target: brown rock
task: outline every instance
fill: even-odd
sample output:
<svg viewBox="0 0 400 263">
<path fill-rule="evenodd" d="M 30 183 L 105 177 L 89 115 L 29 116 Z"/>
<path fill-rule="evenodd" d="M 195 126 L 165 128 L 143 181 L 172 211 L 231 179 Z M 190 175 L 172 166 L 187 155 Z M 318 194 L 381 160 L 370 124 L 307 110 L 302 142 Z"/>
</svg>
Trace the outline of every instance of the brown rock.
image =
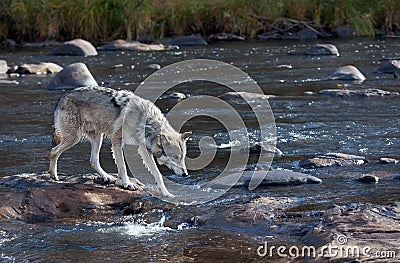
<svg viewBox="0 0 400 263">
<path fill-rule="evenodd" d="M 307 160 L 300 161 L 299 164 L 300 167 L 308 169 L 327 167 L 334 166 L 360 165 L 365 163 L 368 162 L 365 157 L 361 156 L 347 154 L 341 153 L 328 153 L 326 154 L 317 156 Z"/>
<path fill-rule="evenodd" d="M 89 42 L 85 40 L 81 39 L 73 39 L 75 40 L 68 41 L 58 46 L 53 49 L 48 53 L 49 55 L 68 56 L 94 56 L 98 54 L 94 46 Z"/>
</svg>

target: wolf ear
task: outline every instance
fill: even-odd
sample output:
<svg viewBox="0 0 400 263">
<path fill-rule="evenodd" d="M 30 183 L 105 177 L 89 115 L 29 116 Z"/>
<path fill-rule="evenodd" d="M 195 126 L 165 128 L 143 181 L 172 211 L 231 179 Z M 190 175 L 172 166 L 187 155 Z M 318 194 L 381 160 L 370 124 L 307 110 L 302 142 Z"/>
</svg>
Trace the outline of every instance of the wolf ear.
<svg viewBox="0 0 400 263">
<path fill-rule="evenodd" d="M 191 130 L 190 132 L 187 132 L 181 133 L 181 137 L 183 140 L 187 140 L 189 137 L 189 136 L 193 135 L 192 134 Z"/>
</svg>

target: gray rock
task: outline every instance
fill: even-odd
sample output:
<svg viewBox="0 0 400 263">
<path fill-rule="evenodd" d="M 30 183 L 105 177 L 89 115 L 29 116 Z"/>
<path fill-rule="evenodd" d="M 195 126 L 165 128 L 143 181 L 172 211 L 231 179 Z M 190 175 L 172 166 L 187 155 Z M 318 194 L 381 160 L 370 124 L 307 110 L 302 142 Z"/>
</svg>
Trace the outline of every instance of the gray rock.
<svg viewBox="0 0 400 263">
<path fill-rule="evenodd" d="M 6 61 L 4 60 L 0 60 L 0 74 L 4 74 L 8 72 L 8 66 Z"/>
<path fill-rule="evenodd" d="M 396 78 L 400 77 L 400 67 L 398 70 L 397 68 L 394 72 L 394 77 Z"/>
<path fill-rule="evenodd" d="M 267 99 L 277 97 L 274 95 L 268 95 L 256 93 L 242 92 L 228 92 L 219 96 L 219 98 L 232 103 L 246 103 L 246 100 L 250 101 L 267 100 Z"/>
<path fill-rule="evenodd" d="M 331 44 L 317 44 L 308 48 L 306 52 L 307 55 L 328 55 L 339 56 L 339 54 L 338 50 L 336 46 Z"/>
<path fill-rule="evenodd" d="M 395 96 L 399 96 L 400 94 L 400 93 L 381 90 L 379 89 L 365 89 L 359 90 L 339 89 L 328 89 L 324 90 L 321 90 L 318 94 L 325 95 L 343 97 L 378 97 Z"/>
<path fill-rule="evenodd" d="M 260 154 L 262 150 L 267 153 L 274 153 L 276 157 L 280 157 L 284 155 L 283 152 L 276 147 L 272 145 L 264 143 L 256 143 L 252 145 L 251 145 L 249 149 L 249 153 L 252 154 L 258 155 Z"/>
<path fill-rule="evenodd" d="M 317 184 L 322 183 L 322 180 L 316 177 L 302 173 L 292 171 L 288 170 L 270 170 L 267 175 L 263 179 L 260 186 L 285 186 L 290 185 L 313 184 Z M 239 179 L 232 187 L 247 187 L 252 177 L 263 177 L 266 171 L 262 171 L 258 170 L 254 171 L 246 170 Z M 234 173 L 234 174 L 218 179 L 214 180 L 212 186 L 216 188 L 230 186 L 231 179 L 228 177 L 235 177 L 240 175 L 242 173 Z"/>
<path fill-rule="evenodd" d="M 162 99 L 177 101 L 181 101 L 187 98 L 188 97 L 184 94 L 179 92 L 174 92 L 167 94 L 168 95 L 162 97 Z"/>
<path fill-rule="evenodd" d="M 16 73 L 21 74 L 52 74 L 60 72 L 63 68 L 60 66 L 54 63 L 48 62 L 42 62 L 38 64 L 23 64 L 17 68 Z"/>
<path fill-rule="evenodd" d="M 360 165 L 368 162 L 364 156 L 360 156 L 341 153 L 328 153 L 326 154 L 317 156 L 307 160 L 300 161 L 299 164 L 300 167 L 308 169 L 328 167 L 335 166 L 339 166 Z"/>
<path fill-rule="evenodd" d="M 69 41 L 62 44 L 58 46 L 53 49 L 48 53 L 49 55 L 68 56 L 94 56 L 98 54 L 94 46 L 89 42 L 85 40 L 81 39 L 76 39 Z"/>
<path fill-rule="evenodd" d="M 393 158 L 386 158 L 382 157 L 384 158 L 380 158 L 379 163 L 382 164 L 395 164 L 399 163 L 399 161 Z"/>
<path fill-rule="evenodd" d="M 233 34 L 225 33 L 219 33 L 217 34 L 213 34 L 208 37 L 209 40 L 220 41 L 238 41 L 236 40 L 243 41 L 247 39 L 244 37 Z"/>
<path fill-rule="evenodd" d="M 400 60 L 390 60 L 385 62 L 381 65 L 380 65 L 376 71 L 380 73 L 385 73 L 394 74 L 396 70 L 399 70 L 400 68 Z"/>
<path fill-rule="evenodd" d="M 374 175 L 372 175 L 366 174 L 368 175 L 363 175 L 363 176 L 357 179 L 357 181 L 358 181 L 362 183 L 378 183 L 379 181 L 379 177 Z"/>
<path fill-rule="evenodd" d="M 257 39 L 262 40 L 266 40 L 264 41 L 271 40 L 280 40 L 282 39 L 282 35 L 278 33 L 262 33 L 264 34 L 257 35 Z"/>
<path fill-rule="evenodd" d="M 159 51 L 164 50 L 179 49 L 179 47 L 177 46 L 170 46 L 172 45 L 165 46 L 162 44 L 146 44 L 135 41 L 127 41 L 119 39 L 98 48 L 99 50 L 106 51 Z"/>
<path fill-rule="evenodd" d="M 200 34 L 193 34 L 189 36 L 181 36 L 170 38 L 166 38 L 159 41 L 159 43 L 160 43 L 166 46 L 204 46 L 208 45 L 206 41 L 202 38 Z"/>
<path fill-rule="evenodd" d="M 72 89 L 83 86 L 99 86 L 95 80 L 85 64 L 81 63 L 75 63 L 67 66 L 54 77 L 48 87 L 48 89 L 52 90 L 57 89 Z"/>
<path fill-rule="evenodd" d="M 319 225 L 308 232 L 301 242 L 316 247 L 316 254 L 320 256 L 314 259 L 318 262 L 322 262 L 326 261 L 322 249 L 331 246 L 341 246 L 344 248 L 359 248 L 361 256 L 362 249 L 368 246 L 372 249 L 368 253 L 371 257 L 363 257 L 362 261 L 366 258 L 370 259 L 378 251 L 394 251 L 398 256 L 400 253 L 400 203 L 397 202 L 392 205 L 386 206 L 358 203 L 341 206 L 331 206 L 325 213 Z M 328 257 L 331 262 L 355 262 L 359 260 L 350 254 L 348 257 Z M 387 259 L 377 260 L 380 262 L 395 262 L 392 257 Z M 372 261 L 377 262 L 376 257 Z"/>
<path fill-rule="evenodd" d="M 363 81 L 366 79 L 365 77 L 356 67 L 352 66 L 345 66 L 335 70 L 329 75 L 327 79 L 330 80 L 348 80 Z"/>
<path fill-rule="evenodd" d="M 157 70 L 161 69 L 161 65 L 157 64 L 151 64 L 147 66 L 148 69 L 152 69 Z"/>
<path fill-rule="evenodd" d="M 51 180 L 49 174 L 23 174 L 5 177 L 0 178 L 0 215 L 5 218 L 15 219 L 31 223 L 51 221 L 66 218 L 95 215 L 107 217 L 111 215 L 123 216 L 125 209 L 132 209 L 131 203 L 140 201 L 146 206 L 148 195 L 142 191 L 134 191 L 127 190 L 114 186 L 106 186 L 102 183 L 101 179 L 94 175 L 72 176 L 61 176 L 59 181 Z"/>
</svg>

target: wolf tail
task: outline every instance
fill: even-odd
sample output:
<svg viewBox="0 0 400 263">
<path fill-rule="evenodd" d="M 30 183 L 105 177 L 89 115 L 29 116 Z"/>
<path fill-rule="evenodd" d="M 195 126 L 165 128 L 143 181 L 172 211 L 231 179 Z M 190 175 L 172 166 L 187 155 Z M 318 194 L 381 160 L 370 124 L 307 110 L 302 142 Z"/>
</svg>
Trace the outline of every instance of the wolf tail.
<svg viewBox="0 0 400 263">
<path fill-rule="evenodd" d="M 53 133 L 52 146 L 54 147 L 60 144 L 62 139 L 62 137 L 60 133 L 56 131 L 56 130 L 54 127 Z"/>
</svg>

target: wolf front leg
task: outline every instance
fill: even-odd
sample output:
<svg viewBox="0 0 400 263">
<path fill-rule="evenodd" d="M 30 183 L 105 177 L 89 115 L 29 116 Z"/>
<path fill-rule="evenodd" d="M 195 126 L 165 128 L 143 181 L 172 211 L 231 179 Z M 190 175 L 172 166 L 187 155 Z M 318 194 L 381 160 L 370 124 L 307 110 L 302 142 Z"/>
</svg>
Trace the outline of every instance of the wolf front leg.
<svg viewBox="0 0 400 263">
<path fill-rule="evenodd" d="M 162 175 L 161 174 L 155 162 L 154 158 L 151 154 L 145 147 L 140 145 L 138 151 L 139 155 L 142 157 L 144 164 L 154 177 L 157 184 L 161 191 L 161 194 L 166 197 L 170 197 L 173 198 L 174 196 L 167 189 L 163 181 Z"/>
</svg>

